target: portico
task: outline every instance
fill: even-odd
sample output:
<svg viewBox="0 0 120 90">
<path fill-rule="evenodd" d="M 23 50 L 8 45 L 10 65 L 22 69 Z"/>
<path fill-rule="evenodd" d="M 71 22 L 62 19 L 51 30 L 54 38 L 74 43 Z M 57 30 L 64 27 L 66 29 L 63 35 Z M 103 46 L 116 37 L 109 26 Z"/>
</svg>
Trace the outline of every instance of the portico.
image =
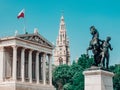
<svg viewBox="0 0 120 90">
<path fill-rule="evenodd" d="M 0 87 L 4 88 L 2 86 L 4 82 L 8 82 L 21 83 L 21 85 L 26 84 L 24 85 L 29 85 L 33 84 L 32 88 L 34 87 L 34 85 L 41 85 L 43 86 L 47 85 L 47 87 L 52 87 L 52 88 L 48 90 L 53 90 L 52 83 L 52 55 L 53 45 L 43 37 L 37 32 L 36 32 L 32 34 L 28 34 L 13 36 L 14 37 L 1 38 L 0 43 L 0 83 L 3 83 L 0 86 Z M 42 90 L 42 89 L 29 89 L 32 90 Z M 22 90 L 29 90 L 27 89 L 23 89 L 22 87 Z M 45 67 L 48 67 L 48 70 L 46 70 L 47 68 Z M 14 89 L 17 90 L 21 90 L 19 89 Z M 45 74 L 49 73 L 48 74 L 48 75 Z M 16 86 L 15 86 L 16 88 L 18 87 Z M 42 87 L 44 88 L 46 87 Z M 7 90 L 6 88 L 5 90 Z"/>
</svg>

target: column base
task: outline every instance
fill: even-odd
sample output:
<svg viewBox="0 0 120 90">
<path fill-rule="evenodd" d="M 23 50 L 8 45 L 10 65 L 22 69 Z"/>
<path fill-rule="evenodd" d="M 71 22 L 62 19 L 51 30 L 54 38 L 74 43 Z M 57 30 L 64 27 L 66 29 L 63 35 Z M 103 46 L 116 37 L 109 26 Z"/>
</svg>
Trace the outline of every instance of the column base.
<svg viewBox="0 0 120 90">
<path fill-rule="evenodd" d="M 40 84 L 33 84 L 29 83 L 15 82 L 2 82 L 4 83 L 0 83 L 0 90 L 55 90 L 55 88 L 53 86 Z"/>
<path fill-rule="evenodd" d="M 113 90 L 113 86 L 112 77 L 115 75 L 111 72 L 103 70 L 99 67 L 93 67 L 91 68 L 90 68 L 87 70 L 83 72 L 85 79 L 85 90 Z"/>
</svg>

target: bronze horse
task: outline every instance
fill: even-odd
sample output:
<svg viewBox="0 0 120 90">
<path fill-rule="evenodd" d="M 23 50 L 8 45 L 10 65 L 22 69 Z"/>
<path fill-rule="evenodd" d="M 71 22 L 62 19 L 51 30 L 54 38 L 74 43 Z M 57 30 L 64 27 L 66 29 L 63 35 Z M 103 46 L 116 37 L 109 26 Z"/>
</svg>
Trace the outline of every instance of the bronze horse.
<svg viewBox="0 0 120 90">
<path fill-rule="evenodd" d="M 94 55 L 94 64 L 92 65 L 98 66 L 101 62 L 102 55 L 101 54 L 102 50 L 101 49 L 102 45 L 101 47 L 102 43 L 102 42 L 99 38 L 99 34 L 97 30 L 96 30 L 94 26 L 91 26 L 90 29 L 91 35 L 93 36 L 91 41 L 90 42 L 89 47 L 87 49 L 87 54 L 88 56 L 88 51 L 91 50 L 92 50 L 92 51 Z"/>
</svg>

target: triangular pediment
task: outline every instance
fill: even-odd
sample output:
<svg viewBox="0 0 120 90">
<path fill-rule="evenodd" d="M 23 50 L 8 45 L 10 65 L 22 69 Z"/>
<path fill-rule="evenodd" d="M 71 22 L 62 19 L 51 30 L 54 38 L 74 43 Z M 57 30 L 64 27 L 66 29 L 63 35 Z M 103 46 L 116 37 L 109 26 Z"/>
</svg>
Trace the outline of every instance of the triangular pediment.
<svg viewBox="0 0 120 90">
<path fill-rule="evenodd" d="M 41 45 L 46 46 L 52 48 L 54 48 L 54 45 L 42 36 L 39 34 L 25 34 L 23 35 L 18 35 L 17 37 L 21 38 L 22 39 L 27 40 L 32 42 L 37 43 Z"/>
</svg>

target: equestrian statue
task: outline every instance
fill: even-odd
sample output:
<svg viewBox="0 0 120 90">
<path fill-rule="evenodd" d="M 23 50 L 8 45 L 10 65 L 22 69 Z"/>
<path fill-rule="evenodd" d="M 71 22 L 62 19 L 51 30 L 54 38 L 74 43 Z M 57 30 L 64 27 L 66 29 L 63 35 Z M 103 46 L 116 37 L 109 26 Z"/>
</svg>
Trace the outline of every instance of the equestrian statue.
<svg viewBox="0 0 120 90">
<path fill-rule="evenodd" d="M 99 33 L 95 27 L 93 26 L 90 27 L 90 32 L 92 36 L 92 38 L 89 44 L 89 46 L 86 51 L 87 51 L 87 56 L 89 56 L 88 53 L 89 49 L 90 51 L 91 49 L 94 56 L 94 61 L 93 65 L 96 66 L 100 66 L 100 67 L 108 69 L 109 61 L 109 48 L 110 50 L 114 49 L 112 48 L 110 43 L 109 42 L 111 39 L 111 37 L 107 37 L 106 40 L 103 40 L 99 39 Z M 105 66 L 105 62 L 106 60 L 106 64 Z"/>
</svg>

